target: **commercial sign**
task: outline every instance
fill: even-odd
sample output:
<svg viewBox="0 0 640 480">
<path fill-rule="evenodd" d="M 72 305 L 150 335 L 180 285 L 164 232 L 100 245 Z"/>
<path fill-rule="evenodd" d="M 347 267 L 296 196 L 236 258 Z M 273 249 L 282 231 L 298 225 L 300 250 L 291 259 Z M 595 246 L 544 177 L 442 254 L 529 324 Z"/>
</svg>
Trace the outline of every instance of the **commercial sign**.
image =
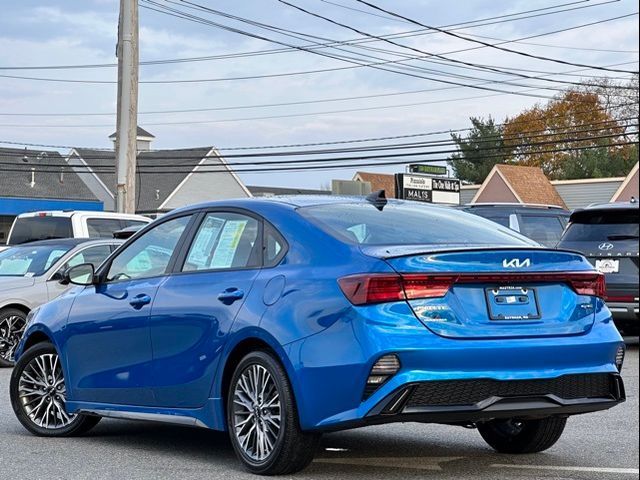
<svg viewBox="0 0 640 480">
<path fill-rule="evenodd" d="M 426 175 L 418 174 L 395 174 L 396 198 L 432 203 L 453 204 L 460 204 L 460 180 L 451 178 L 434 178 Z"/>
<path fill-rule="evenodd" d="M 410 164 L 407 170 L 411 173 L 425 174 L 436 175 L 447 175 L 447 167 L 443 166 L 423 164 Z"/>
</svg>

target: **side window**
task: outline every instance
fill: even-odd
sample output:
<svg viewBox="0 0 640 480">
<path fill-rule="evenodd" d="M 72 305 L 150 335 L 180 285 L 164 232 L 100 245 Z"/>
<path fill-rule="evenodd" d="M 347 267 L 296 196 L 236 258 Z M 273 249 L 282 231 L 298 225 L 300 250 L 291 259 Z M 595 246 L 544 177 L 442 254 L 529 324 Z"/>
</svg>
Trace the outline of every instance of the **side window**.
<svg viewBox="0 0 640 480">
<path fill-rule="evenodd" d="M 138 226 L 141 228 L 148 224 L 148 222 L 145 222 L 137 220 L 132 220 L 124 219 L 123 221 L 122 219 L 123 227 Z"/>
<path fill-rule="evenodd" d="M 286 248 L 286 242 L 277 230 L 269 224 L 265 222 L 264 233 L 264 243 L 263 262 L 265 266 L 273 266 L 280 260 Z"/>
<path fill-rule="evenodd" d="M 89 237 L 94 238 L 113 238 L 113 232 L 120 230 L 122 226 L 120 219 L 108 218 L 89 218 L 87 221 L 87 225 Z"/>
<path fill-rule="evenodd" d="M 191 219 L 190 215 L 173 219 L 160 224 L 147 232 L 118 254 L 112 262 L 106 277 L 108 281 L 145 278 L 164 274 L 180 238 Z"/>
<path fill-rule="evenodd" d="M 259 224 L 256 219 L 242 214 L 217 212 L 207 214 L 199 228 L 187 255 L 182 271 L 195 271 L 255 267 L 260 266 L 259 237 L 258 239 Z"/>
<path fill-rule="evenodd" d="M 506 227 L 510 227 L 510 223 L 509 218 L 506 214 L 504 215 L 488 215 L 484 218 L 486 218 L 501 225 Z"/>
<path fill-rule="evenodd" d="M 47 259 L 45 263 L 44 270 L 45 271 L 47 270 L 55 263 L 65 254 L 66 254 L 68 250 L 52 250 Z"/>
<path fill-rule="evenodd" d="M 62 270 L 84 263 L 92 263 L 96 269 L 110 254 L 111 250 L 110 245 L 97 245 L 99 246 L 90 247 L 76 254 L 69 259 L 62 268 Z"/>
</svg>

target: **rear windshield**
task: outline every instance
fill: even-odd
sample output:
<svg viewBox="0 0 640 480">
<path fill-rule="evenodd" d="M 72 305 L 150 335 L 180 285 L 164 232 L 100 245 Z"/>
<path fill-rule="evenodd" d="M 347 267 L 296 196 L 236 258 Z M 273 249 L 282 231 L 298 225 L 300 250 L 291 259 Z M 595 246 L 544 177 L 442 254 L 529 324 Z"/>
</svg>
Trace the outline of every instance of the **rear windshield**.
<svg viewBox="0 0 640 480">
<path fill-rule="evenodd" d="M 566 222 L 560 217 L 549 215 L 529 215 L 527 214 L 520 217 L 520 232 L 533 240 L 546 246 L 553 247 L 557 245 L 562 235 Z"/>
<path fill-rule="evenodd" d="M 639 219 L 638 210 L 633 211 L 621 211 L 595 212 L 591 213 L 583 212 L 574 216 L 565 234 L 562 239 L 563 242 L 587 242 L 592 241 L 599 242 L 603 241 L 630 240 L 638 241 L 639 229 L 638 221 Z"/>
<path fill-rule="evenodd" d="M 66 245 L 26 246 L 16 246 L 0 252 L 0 277 L 13 276 L 25 276 L 30 277 L 42 275 L 55 263 L 73 247 L 72 245 Z"/>
<path fill-rule="evenodd" d="M 513 231 L 480 217 L 451 208 L 421 205 L 417 203 L 390 203 L 380 211 L 372 205 L 363 203 L 341 204 L 332 204 L 300 208 L 298 211 L 309 220 L 338 239 L 352 243 L 371 245 L 477 245 L 526 246 L 532 245 L 525 238 Z"/>
<path fill-rule="evenodd" d="M 15 221 L 9 238 L 6 244 L 15 245 L 40 240 L 49 239 L 73 237 L 73 233 L 71 221 L 70 217 L 38 216 L 32 217 L 18 217 Z"/>
</svg>

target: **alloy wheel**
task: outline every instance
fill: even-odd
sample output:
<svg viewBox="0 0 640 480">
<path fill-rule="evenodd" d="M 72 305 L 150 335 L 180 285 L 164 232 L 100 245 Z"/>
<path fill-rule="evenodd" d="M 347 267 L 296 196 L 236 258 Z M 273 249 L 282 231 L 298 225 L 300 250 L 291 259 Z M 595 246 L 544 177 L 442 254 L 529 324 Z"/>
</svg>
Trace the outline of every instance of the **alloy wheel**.
<svg viewBox="0 0 640 480">
<path fill-rule="evenodd" d="M 26 415 L 36 426 L 52 430 L 64 428 L 74 420 L 75 415 L 67 413 L 65 408 L 66 396 L 66 389 L 61 365 L 57 354 L 47 353 L 36 356 L 25 366 L 20 375 L 18 386 L 18 395 L 20 404 Z"/>
<path fill-rule="evenodd" d="M 273 451 L 282 430 L 282 412 L 280 395 L 274 379 L 268 370 L 261 365 L 251 364 L 239 376 L 234 388 L 232 411 L 232 426 L 238 444 L 245 455 L 253 461 L 261 462 L 268 458 Z"/>
<path fill-rule="evenodd" d="M 23 335 L 26 324 L 25 318 L 19 315 L 10 314 L 0 319 L 0 358 L 7 361 L 12 362 L 14 361 L 14 354 L 18 344 Z"/>
</svg>

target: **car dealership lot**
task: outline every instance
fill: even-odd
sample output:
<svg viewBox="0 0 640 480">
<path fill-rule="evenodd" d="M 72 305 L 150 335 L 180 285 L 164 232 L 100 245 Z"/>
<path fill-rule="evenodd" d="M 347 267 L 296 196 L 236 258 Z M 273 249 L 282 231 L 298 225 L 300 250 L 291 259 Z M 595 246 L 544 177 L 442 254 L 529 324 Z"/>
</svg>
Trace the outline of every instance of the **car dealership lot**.
<svg viewBox="0 0 640 480">
<path fill-rule="evenodd" d="M 623 373 L 627 390 L 627 402 L 611 410 L 570 418 L 565 434 L 555 447 L 542 454 L 517 456 L 499 455 L 489 449 L 476 431 L 456 427 L 414 424 L 392 424 L 324 435 L 314 463 L 294 478 L 365 478 L 369 479 L 406 478 L 524 478 L 627 479 L 638 478 L 638 344 L 629 349 Z M 11 411 L 8 393 L 10 369 L 0 369 L 0 478 L 25 479 L 54 478 L 92 479 L 152 479 L 163 478 L 216 479 L 257 478 L 241 470 L 226 435 L 206 430 L 158 424 L 105 419 L 85 437 L 52 439 L 34 437 L 24 430 Z"/>
</svg>

